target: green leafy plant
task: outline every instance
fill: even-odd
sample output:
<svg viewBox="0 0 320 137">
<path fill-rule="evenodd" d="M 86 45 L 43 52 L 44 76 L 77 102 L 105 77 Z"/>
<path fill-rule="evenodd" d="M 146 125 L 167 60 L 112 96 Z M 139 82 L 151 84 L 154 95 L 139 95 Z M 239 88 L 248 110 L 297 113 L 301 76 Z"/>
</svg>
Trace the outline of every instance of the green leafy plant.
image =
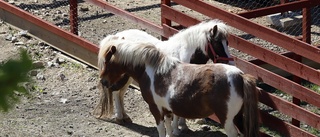
<svg viewBox="0 0 320 137">
<path fill-rule="evenodd" d="M 33 69 L 32 61 L 25 50 L 22 50 L 20 54 L 20 59 L 18 60 L 10 60 L 5 63 L 1 64 L 0 65 L 0 111 L 2 111 L 6 112 L 11 108 L 18 102 L 19 102 L 19 94 L 23 94 L 27 95 L 29 94 L 27 90 L 22 84 L 31 80 L 28 74 L 29 71 Z"/>
</svg>

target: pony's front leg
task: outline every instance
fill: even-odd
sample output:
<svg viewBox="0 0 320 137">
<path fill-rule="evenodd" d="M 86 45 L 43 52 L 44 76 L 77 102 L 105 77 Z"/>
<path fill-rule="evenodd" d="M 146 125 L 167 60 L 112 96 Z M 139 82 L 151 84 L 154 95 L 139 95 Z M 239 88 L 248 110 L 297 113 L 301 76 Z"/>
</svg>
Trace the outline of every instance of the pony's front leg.
<svg viewBox="0 0 320 137">
<path fill-rule="evenodd" d="M 148 102 L 145 97 L 147 97 L 143 95 L 145 94 L 142 94 L 144 98 L 147 102 L 149 106 L 150 111 L 155 119 L 157 125 L 157 129 L 159 137 L 165 137 L 165 131 L 164 120 L 164 116 L 162 112 L 161 113 L 156 104 Z"/>
<path fill-rule="evenodd" d="M 126 114 L 124 107 L 124 97 L 125 93 L 127 90 L 129 86 L 132 82 L 132 78 L 129 78 L 129 79 L 125 85 L 118 91 L 113 91 L 113 95 L 115 102 L 116 109 L 115 107 L 116 112 L 115 116 L 116 118 L 116 122 L 120 124 L 125 123 L 132 123 L 132 121 L 130 117 Z"/>
<path fill-rule="evenodd" d="M 115 122 L 119 123 L 119 124 L 123 123 L 123 106 L 121 106 L 121 100 L 120 102 L 121 98 L 120 95 L 120 91 L 113 91 L 113 95 L 115 102 Z"/>
<path fill-rule="evenodd" d="M 127 115 L 125 110 L 124 107 L 124 98 L 125 94 L 128 89 L 130 84 L 132 83 L 133 79 L 130 77 L 127 82 L 120 90 L 119 96 L 120 100 L 120 108 L 118 109 L 121 109 L 123 117 L 123 121 L 127 123 L 132 123 L 132 122 L 131 118 Z"/>
</svg>

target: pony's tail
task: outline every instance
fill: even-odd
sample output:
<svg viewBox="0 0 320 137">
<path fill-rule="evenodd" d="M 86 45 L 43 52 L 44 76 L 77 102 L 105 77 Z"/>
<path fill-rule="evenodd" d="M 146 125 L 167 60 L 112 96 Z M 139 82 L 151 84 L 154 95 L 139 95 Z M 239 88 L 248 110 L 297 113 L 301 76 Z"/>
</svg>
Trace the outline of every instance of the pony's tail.
<svg viewBox="0 0 320 137">
<path fill-rule="evenodd" d="M 244 90 L 243 109 L 243 117 L 244 137 L 258 137 L 259 135 L 259 120 L 258 101 L 258 91 L 256 87 L 256 79 L 252 76 L 248 74 L 243 74 L 245 75 L 242 75 L 244 83 L 244 87 L 243 85 Z"/>
<path fill-rule="evenodd" d="M 113 96 L 112 91 L 111 91 L 104 86 L 103 85 L 101 81 L 100 81 L 98 85 L 99 88 L 101 92 L 100 93 L 100 99 L 99 103 L 95 109 L 95 110 L 93 111 L 98 113 L 98 110 L 96 109 L 101 109 L 100 112 L 101 113 L 96 116 L 96 117 L 101 119 L 110 118 L 110 117 L 113 113 L 114 109 L 113 100 Z"/>
</svg>

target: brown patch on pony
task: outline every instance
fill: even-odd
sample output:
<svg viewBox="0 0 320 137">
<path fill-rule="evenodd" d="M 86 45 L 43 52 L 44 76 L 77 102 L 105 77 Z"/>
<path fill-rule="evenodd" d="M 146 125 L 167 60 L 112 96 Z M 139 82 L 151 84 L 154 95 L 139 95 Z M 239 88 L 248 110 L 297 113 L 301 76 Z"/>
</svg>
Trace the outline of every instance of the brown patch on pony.
<svg viewBox="0 0 320 137">
<path fill-rule="evenodd" d="M 199 70 L 204 70 L 203 68 L 191 67 L 184 67 L 183 70 L 175 69 L 173 73 L 178 73 L 178 71 L 182 71 L 189 75 L 190 79 L 193 79 L 192 83 L 184 84 L 189 82 L 187 82 L 182 79 L 178 80 L 176 84 L 176 89 L 181 89 L 176 91 L 177 92 L 173 99 L 170 102 L 173 112 L 179 116 L 186 118 L 192 118 L 190 119 L 197 118 L 206 117 L 210 115 L 215 113 L 218 117 L 220 121 L 224 124 L 226 117 L 227 111 L 226 113 L 227 107 L 226 100 L 228 100 L 230 95 L 229 90 L 230 90 L 225 74 L 221 74 L 215 73 L 218 75 L 212 75 L 215 74 L 211 71 L 226 71 L 222 68 L 218 67 L 214 67 L 210 65 L 200 66 L 198 67 L 207 67 L 204 72 Z M 195 112 L 199 113 L 199 115 L 195 116 L 194 113 Z M 211 103 L 205 106 L 209 102 Z M 192 72 L 194 73 L 187 73 Z"/>
<path fill-rule="evenodd" d="M 130 77 L 128 74 L 124 74 L 120 79 L 120 80 L 113 84 L 111 85 L 113 86 L 109 87 L 109 90 L 114 91 L 120 90 L 121 88 L 125 86 L 128 81 Z"/>
<path fill-rule="evenodd" d="M 171 74 L 171 69 L 169 72 L 164 75 L 156 74 L 154 77 L 154 87 L 156 90 L 155 89 L 156 94 L 160 96 L 160 97 L 164 97 L 167 94 L 168 88 L 174 78 L 170 76 Z M 171 68 L 173 69 L 176 67 Z"/>
<path fill-rule="evenodd" d="M 208 62 L 209 58 L 209 57 L 206 56 L 200 48 L 199 49 L 198 47 L 192 55 L 189 62 L 192 64 L 206 64 Z"/>
</svg>

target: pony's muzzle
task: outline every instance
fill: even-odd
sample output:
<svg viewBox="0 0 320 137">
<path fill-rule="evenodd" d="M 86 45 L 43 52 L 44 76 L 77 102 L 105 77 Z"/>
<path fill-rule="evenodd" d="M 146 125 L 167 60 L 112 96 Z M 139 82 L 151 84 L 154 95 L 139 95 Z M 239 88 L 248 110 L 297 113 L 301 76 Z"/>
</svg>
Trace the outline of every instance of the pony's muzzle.
<svg viewBox="0 0 320 137">
<path fill-rule="evenodd" d="M 107 88 L 111 87 L 110 83 L 106 80 L 105 79 L 101 79 L 100 82 L 103 86 Z"/>
</svg>

